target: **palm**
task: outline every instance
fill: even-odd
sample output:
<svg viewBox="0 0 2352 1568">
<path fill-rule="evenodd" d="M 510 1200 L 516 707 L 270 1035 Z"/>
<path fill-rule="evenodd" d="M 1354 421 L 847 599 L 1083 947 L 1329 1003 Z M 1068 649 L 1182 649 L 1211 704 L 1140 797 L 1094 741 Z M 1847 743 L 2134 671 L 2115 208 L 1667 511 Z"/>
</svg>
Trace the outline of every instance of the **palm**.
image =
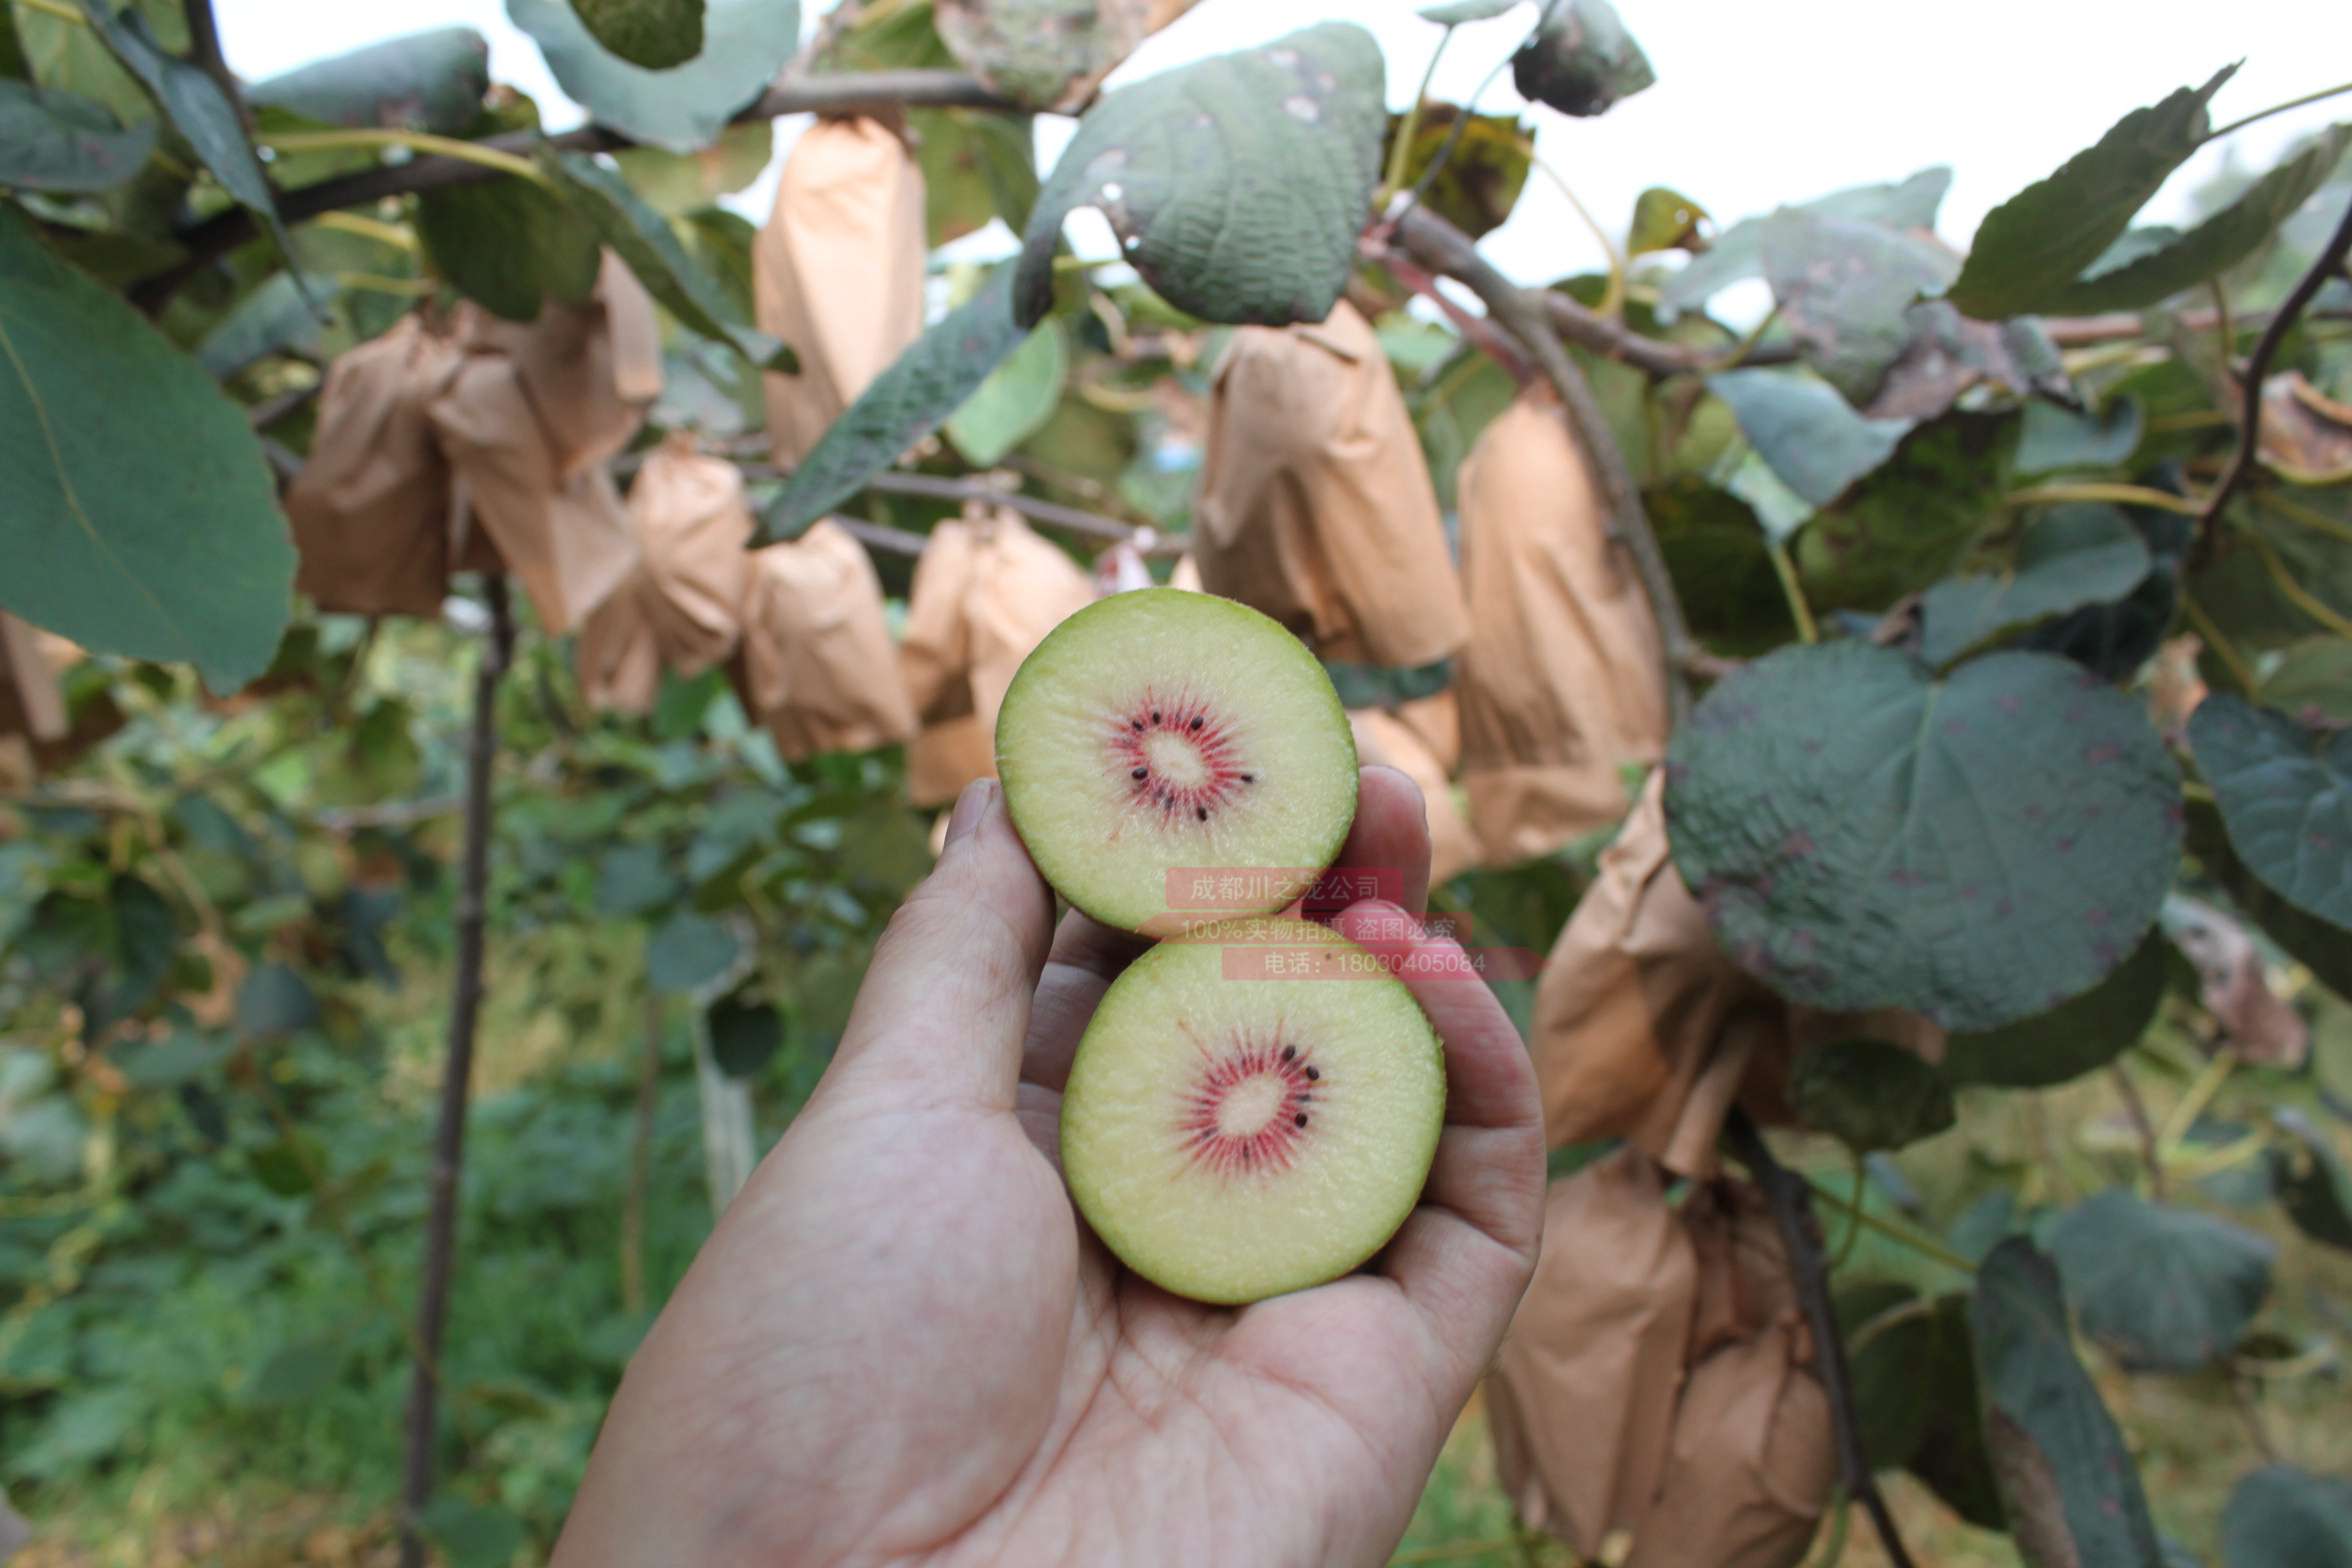
<svg viewBox="0 0 2352 1568">
<path fill-rule="evenodd" d="M 1531 1266 L 1541 1198 L 1541 1139 L 1525 1057 L 1483 985 L 1439 984 L 1421 998 L 1448 1042 L 1453 1107 L 1428 1199 L 1373 1272 L 1236 1311 L 1179 1300 L 1120 1268 L 1076 1218 L 1053 1162 L 1061 1083 L 1087 1016 L 1138 945 L 1075 916 L 1062 925 L 1041 968 L 1033 948 L 1011 989 L 964 930 L 974 904 L 942 888 L 911 901 L 890 940 L 967 959 L 917 993 L 881 983 L 889 956 L 879 957 L 835 1070 L 721 1224 L 630 1371 L 558 1555 L 559 1561 L 1368 1563 L 1381 1561 L 1400 1533 L 1445 1432 L 1494 1346 Z M 1369 770 L 1351 864 L 1427 866 L 1418 797 L 1398 776 Z M 1017 1082 L 995 1077 L 937 1028 L 947 1018 L 981 1034 L 1010 1025 L 1021 1045 Z M 1022 857 L 1029 909 L 988 908 L 997 940 L 1042 945 L 1051 902 Z M 640 1496 L 697 1495 L 704 1554 Z"/>
</svg>

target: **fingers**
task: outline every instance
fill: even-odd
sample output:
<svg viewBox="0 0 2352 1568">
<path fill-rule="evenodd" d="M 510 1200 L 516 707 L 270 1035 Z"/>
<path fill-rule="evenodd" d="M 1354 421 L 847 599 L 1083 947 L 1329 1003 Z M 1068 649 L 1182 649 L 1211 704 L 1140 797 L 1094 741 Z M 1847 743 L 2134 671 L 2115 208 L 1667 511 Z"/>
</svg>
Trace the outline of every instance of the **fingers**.
<svg viewBox="0 0 2352 1568">
<path fill-rule="evenodd" d="M 1047 953 L 1052 897 L 1013 830 L 996 783 L 984 779 L 968 787 L 956 807 L 939 864 L 896 912 L 878 945 L 826 1083 L 829 1089 L 879 1092 L 911 1105 L 966 1103 L 990 1109 L 1011 1109 L 1033 994 Z"/>
<path fill-rule="evenodd" d="M 1448 1088 L 1447 1121 L 1422 1203 L 1383 1255 L 1382 1269 L 1433 1324 L 1465 1376 L 1474 1378 L 1494 1352 L 1531 1273 L 1541 1236 L 1545 1175 L 1545 1151 L 1541 1107 L 1531 1061 L 1506 1013 L 1455 941 L 1426 936 L 1402 910 L 1369 902 L 1347 910 L 1335 923 L 1340 932 L 1388 961 L 1419 1001 L 1445 1045 Z"/>
<path fill-rule="evenodd" d="M 1131 961 L 1152 945 L 1148 938 L 1107 927 L 1075 909 L 1065 916 L 1056 931 L 1031 1010 L 1019 1081 L 1058 1093 L 1065 1084 L 1079 1039 L 1104 992 Z"/>
<path fill-rule="evenodd" d="M 1333 870 L 1374 873 L 1379 895 L 1418 915 L 1425 908 L 1430 878 L 1431 846 L 1424 799 L 1418 785 L 1403 772 L 1380 764 L 1361 768 L 1356 818 Z"/>
</svg>

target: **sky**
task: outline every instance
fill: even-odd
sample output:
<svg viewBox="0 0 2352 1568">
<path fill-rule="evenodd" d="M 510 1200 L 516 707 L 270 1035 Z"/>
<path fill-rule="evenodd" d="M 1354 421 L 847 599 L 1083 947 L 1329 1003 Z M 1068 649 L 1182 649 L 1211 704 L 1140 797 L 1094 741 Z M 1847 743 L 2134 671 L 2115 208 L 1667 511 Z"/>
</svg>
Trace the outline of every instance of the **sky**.
<svg viewBox="0 0 2352 1568">
<path fill-rule="evenodd" d="M 1937 227 L 1962 248 L 1987 210 L 2093 141 L 2122 114 L 2243 60 L 2212 106 L 2216 124 L 2342 81 L 2352 70 L 2352 9 L 2334 0 L 2236 0 L 2220 7 L 2175 0 L 1979 0 L 1964 9 L 1879 0 L 1811 0 L 1771 6 L 1750 0 L 1616 0 L 1619 11 L 1652 60 L 1658 83 L 1592 121 L 1535 110 L 1538 155 L 1620 239 L 1640 190 L 1668 184 L 1696 200 L 1721 224 L 1850 185 L 1893 180 L 1942 162 L 1956 174 Z M 227 57 L 239 74 L 256 79 L 396 34 L 464 23 L 489 39 L 492 76 L 535 97 L 551 130 L 584 118 L 555 85 L 531 41 L 507 21 L 502 0 L 409 0 L 381 7 L 300 0 L 215 0 Z M 1373 31 L 1388 62 L 1390 107 L 1404 107 L 1442 31 L 1414 15 L 1424 0 L 1203 0 L 1120 68 L 1112 87 L 1211 54 L 1255 45 L 1312 22 L 1346 16 Z M 1538 176 L 1483 249 L 1504 272 L 1531 284 L 1602 265 L 1602 252 L 1553 182 Z M 2269 119 L 2193 157 L 2158 196 L 2141 221 L 2176 221 L 2187 214 L 2187 193 L 2235 160 L 2258 171 L 2298 136 L 2352 113 L 2349 96 Z M 1531 0 L 1499 18 L 1460 29 L 1439 63 L 1431 95 L 1459 102 L 1513 49 L 1537 14 Z M 1071 234 L 1082 255 L 1113 254 L 1107 223 L 1081 213 Z M 1074 121 L 1039 119 L 1041 169 L 1068 139 Z M 1521 105 L 1506 68 L 1479 101 L 1489 113 Z M 729 204 L 760 218 L 773 188 L 774 171 Z M 965 254 L 1010 250 L 1001 229 L 963 242 Z M 779 121 L 779 155 L 801 126 Z M 809 29 L 831 0 L 804 6 Z"/>
</svg>

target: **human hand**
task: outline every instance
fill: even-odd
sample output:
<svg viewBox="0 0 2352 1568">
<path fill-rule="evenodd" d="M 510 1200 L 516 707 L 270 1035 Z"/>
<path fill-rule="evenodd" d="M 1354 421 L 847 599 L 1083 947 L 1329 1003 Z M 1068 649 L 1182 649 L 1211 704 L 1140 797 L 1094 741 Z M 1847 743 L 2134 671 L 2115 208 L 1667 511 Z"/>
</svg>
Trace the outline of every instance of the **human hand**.
<svg viewBox="0 0 2352 1568">
<path fill-rule="evenodd" d="M 1515 1031 L 1485 984 L 1408 965 L 1403 973 L 1447 1046 L 1448 1118 L 1422 1204 L 1365 1273 L 1235 1310 L 1180 1300 L 1122 1269 L 1075 1216 L 1055 1161 L 1060 1091 L 1083 1028 L 1107 986 L 1145 944 L 1074 913 L 1052 928 L 1053 899 L 1014 833 L 995 784 L 977 784 L 958 803 L 940 864 L 897 913 L 880 943 L 837 1054 L 813 1097 L 726 1213 L 627 1371 L 554 1558 L 557 1568 L 712 1564 L 1325 1565 L 1382 1564 L 1401 1535 L 1447 1433 L 1494 1352 L 1532 1271 L 1541 1227 L 1545 1157 L 1534 1075 Z M 1404 903 L 1418 914 L 1428 886 L 1429 842 L 1419 790 L 1400 773 L 1367 767 L 1343 867 L 1405 870 Z M 1396 906 L 1359 903 L 1334 924 L 1382 956 L 1447 958 L 1447 939 L 1399 940 Z"/>
</svg>

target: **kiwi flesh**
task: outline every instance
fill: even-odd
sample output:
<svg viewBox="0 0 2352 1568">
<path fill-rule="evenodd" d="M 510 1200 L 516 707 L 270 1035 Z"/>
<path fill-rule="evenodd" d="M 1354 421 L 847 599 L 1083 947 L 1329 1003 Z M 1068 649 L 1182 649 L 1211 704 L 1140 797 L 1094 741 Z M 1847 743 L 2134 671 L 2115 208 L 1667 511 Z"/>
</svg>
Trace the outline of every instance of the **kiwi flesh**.
<svg viewBox="0 0 2352 1568">
<path fill-rule="evenodd" d="M 1221 924 L 1148 950 L 1110 986 L 1081 1040 L 1061 1102 L 1060 1149 L 1065 1178 L 1078 1208 L 1100 1239 L 1128 1268 L 1170 1292 L 1209 1303 L 1240 1304 L 1322 1283 L 1354 1270 L 1383 1248 L 1412 1211 L 1426 1181 L 1445 1116 L 1443 1047 L 1412 993 L 1371 954 L 1321 925 L 1290 918 L 1253 918 Z"/>
<path fill-rule="evenodd" d="M 997 765 L 1011 819 L 1043 876 L 1072 904 L 1106 924 L 1159 936 L 1225 918 L 1277 910 L 1298 898 L 1336 857 L 1353 822 L 1358 780 L 1356 751 L 1347 718 L 1326 672 L 1298 639 L 1268 617 L 1230 600 L 1173 589 L 1144 589 L 1102 599 L 1065 619 L 1023 662 L 1007 690 L 996 729 Z"/>
</svg>

